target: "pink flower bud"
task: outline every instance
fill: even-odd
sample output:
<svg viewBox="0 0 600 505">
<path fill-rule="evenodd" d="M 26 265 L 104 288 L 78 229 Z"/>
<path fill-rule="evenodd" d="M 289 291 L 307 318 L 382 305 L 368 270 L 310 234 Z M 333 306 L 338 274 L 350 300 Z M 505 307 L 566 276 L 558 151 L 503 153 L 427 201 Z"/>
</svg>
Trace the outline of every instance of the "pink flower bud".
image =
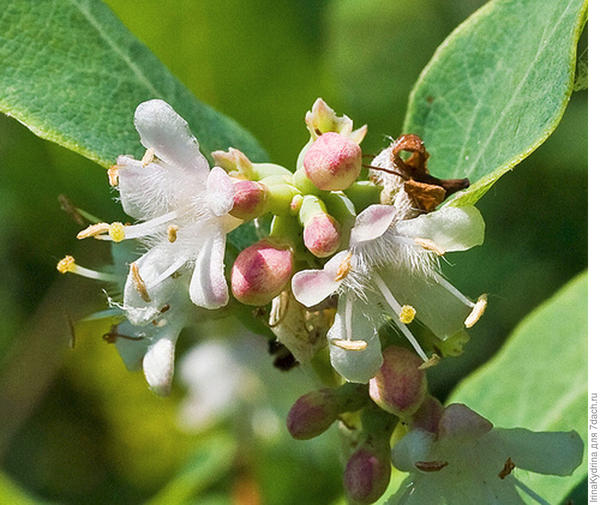
<svg viewBox="0 0 600 505">
<path fill-rule="evenodd" d="M 304 160 L 304 168 L 307 176 L 318 189 L 325 190 L 344 190 L 352 184 L 360 174 L 362 162 L 362 153 L 360 147 L 353 141 L 335 132 L 328 132 L 318 137 L 307 151 Z"/>
<path fill-rule="evenodd" d="M 266 202 L 266 190 L 263 184 L 253 181 L 245 180 L 241 180 L 234 183 L 234 204 L 233 208 L 229 213 L 238 219 L 248 220 L 261 215 L 264 210 Z"/>
<path fill-rule="evenodd" d="M 439 422 L 443 412 L 444 412 L 444 408 L 439 400 L 431 396 L 427 396 L 419 408 L 412 417 L 412 428 L 418 428 L 433 433 L 437 433 Z"/>
<path fill-rule="evenodd" d="M 340 225 L 331 215 L 322 213 L 316 215 L 309 220 L 304 229 L 303 236 L 304 244 L 311 253 L 317 257 L 321 258 L 328 257 L 338 250 L 341 240 Z"/>
<path fill-rule="evenodd" d="M 277 245 L 265 239 L 243 250 L 238 256 L 233 264 L 231 276 L 231 286 L 233 295 L 242 303 L 250 305 L 263 305 L 269 302 L 283 290 L 289 281 L 293 272 L 293 254 L 289 248 Z"/>
<path fill-rule="evenodd" d="M 383 447 L 378 450 L 373 446 L 366 444 L 354 452 L 348 461 L 344 473 L 344 486 L 347 495 L 351 502 L 357 504 L 370 504 L 374 502 L 383 495 L 389 483 L 391 474 L 390 456 L 389 447 L 387 450 Z"/>
<path fill-rule="evenodd" d="M 415 354 L 406 348 L 395 346 L 389 346 L 383 352 L 383 366 L 369 382 L 369 393 L 374 402 L 382 409 L 399 416 L 408 416 L 417 411 L 425 397 L 427 386 L 426 373 L 418 368 L 424 362 Z"/>
<path fill-rule="evenodd" d="M 336 419 L 338 412 L 337 404 L 334 392 L 330 389 L 321 389 L 304 395 L 297 400 L 290 410 L 287 419 L 287 428 L 293 438 L 300 440 L 304 440 L 316 437 L 325 431 Z"/>
</svg>

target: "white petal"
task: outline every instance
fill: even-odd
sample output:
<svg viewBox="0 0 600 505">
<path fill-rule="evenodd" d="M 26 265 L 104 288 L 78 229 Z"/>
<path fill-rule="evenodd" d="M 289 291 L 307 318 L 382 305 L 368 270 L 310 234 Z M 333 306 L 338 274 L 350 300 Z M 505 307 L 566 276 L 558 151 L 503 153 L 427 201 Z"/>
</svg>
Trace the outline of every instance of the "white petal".
<svg viewBox="0 0 600 505">
<path fill-rule="evenodd" d="M 350 242 L 353 246 L 361 242 L 368 241 L 378 238 L 386 232 L 391 224 L 397 212 L 395 207 L 390 205 L 382 205 L 376 204 L 368 207 L 357 216 L 354 226 L 351 231 Z"/>
<path fill-rule="evenodd" d="M 154 99 L 141 103 L 136 109 L 134 122 L 140 136 L 141 142 L 146 148 L 152 148 L 158 158 L 183 170 L 194 172 L 203 178 L 207 177 L 209 168 L 208 162 L 200 152 L 197 141 L 192 134 L 186 121 L 174 111 L 170 105 L 161 100 Z"/>
<path fill-rule="evenodd" d="M 167 325 L 158 337 L 155 342 L 151 344 L 143 359 L 143 368 L 147 383 L 152 391 L 159 395 L 164 396 L 170 393 L 174 369 L 174 365 L 175 345 L 181 328 L 175 327 L 171 327 Z"/>
<path fill-rule="evenodd" d="M 345 315 L 347 300 L 347 296 L 340 296 L 334 323 L 327 335 L 330 345 L 330 356 L 332 367 L 349 382 L 367 383 L 381 367 L 383 363 L 380 342 L 375 327 L 367 317 L 367 308 L 363 301 L 353 299 L 352 304 L 351 328 L 348 329 Z M 332 342 L 336 340 L 363 340 L 368 345 L 362 350 L 345 350 Z"/>
<path fill-rule="evenodd" d="M 228 288 L 224 271 L 225 242 L 226 236 L 219 226 L 214 225 L 207 231 L 199 251 L 189 288 L 190 298 L 194 304 L 207 309 L 216 309 L 225 306 L 229 299 Z"/>
<path fill-rule="evenodd" d="M 127 369 L 131 371 L 135 371 L 141 369 L 143 358 L 151 341 L 148 337 L 141 340 L 132 340 L 125 338 L 116 338 L 115 345 Z M 134 326 L 127 321 L 118 325 L 117 330 L 118 334 L 133 337 L 146 337 L 145 331 L 139 327 Z"/>
<path fill-rule="evenodd" d="M 574 470 L 581 464 L 582 460 L 584 447 L 582 439 L 575 431 L 565 432 L 535 432 L 520 428 L 513 429 L 495 429 L 492 434 L 501 444 L 506 453 L 519 468 L 543 474 L 549 474 L 565 476 L 571 475 Z"/>
<path fill-rule="evenodd" d="M 341 264 L 348 256 L 348 251 L 341 251 L 334 256 L 327 262 L 322 270 L 306 270 L 296 273 L 292 279 L 292 291 L 296 299 L 301 303 L 307 307 L 311 307 L 319 303 L 335 292 L 342 283 L 342 279 L 336 280 L 338 270 Z"/>
<path fill-rule="evenodd" d="M 207 181 L 207 204 L 215 216 L 222 216 L 230 212 L 234 204 L 234 186 L 232 181 L 224 170 L 219 167 L 214 167 L 209 173 Z"/>
<path fill-rule="evenodd" d="M 474 206 L 457 207 L 447 206 L 440 209 L 413 219 L 398 221 L 395 227 L 395 232 L 402 236 L 413 238 L 422 238 L 430 240 L 437 246 L 445 251 L 462 251 L 483 243 L 485 224 L 479 211 Z"/>
<path fill-rule="evenodd" d="M 411 472 L 416 471 L 415 462 L 420 461 L 427 461 L 431 447 L 435 439 L 435 435 L 420 429 L 414 429 L 407 434 L 396 444 L 392 450 L 392 461 L 394 466 L 401 471 Z"/>
</svg>

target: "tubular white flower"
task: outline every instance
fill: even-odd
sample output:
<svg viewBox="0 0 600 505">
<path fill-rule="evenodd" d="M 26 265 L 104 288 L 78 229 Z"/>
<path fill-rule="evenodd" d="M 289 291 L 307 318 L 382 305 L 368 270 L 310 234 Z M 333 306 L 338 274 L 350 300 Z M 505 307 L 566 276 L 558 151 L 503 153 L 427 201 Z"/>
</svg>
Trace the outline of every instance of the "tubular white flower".
<svg viewBox="0 0 600 505">
<path fill-rule="evenodd" d="M 533 432 L 522 428 L 508 429 L 494 428 L 490 422 L 462 404 L 454 404 L 447 407 L 442 415 L 436 435 L 416 428 L 401 439 L 392 450 L 392 462 L 398 469 L 410 473 L 398 492 L 388 503 L 392 505 L 460 505 L 471 503 L 495 505 L 526 505 L 516 488 L 520 488 L 541 505 L 548 505 L 547 501 L 528 488 L 511 473 L 515 467 L 543 474 L 570 475 L 581 462 L 583 451 L 583 443 L 577 432 Z"/>
<path fill-rule="evenodd" d="M 381 353 L 378 339 L 371 334 L 379 319 L 377 314 L 383 307 L 425 362 L 428 358 L 407 326 L 415 317 L 432 330 L 437 337 L 443 340 L 474 324 L 485 308 L 485 297 L 475 303 L 464 296 L 438 273 L 438 256 L 448 251 L 461 251 L 483 243 L 484 221 L 475 207 L 448 207 L 410 219 L 401 219 L 398 209 L 390 205 L 372 205 L 358 215 L 350 236 L 349 249 L 338 253 L 326 263 L 322 270 L 308 270 L 297 273 L 292 280 L 292 290 L 298 301 L 310 308 L 335 293 L 340 295 L 336 322 L 329 333 L 333 366 L 349 381 L 366 382 L 381 366 Z M 357 339 L 367 343 L 361 347 L 346 343 Z M 346 361 L 355 363 L 353 372 L 345 365 Z M 369 330 L 357 327 L 369 325 Z"/>
<path fill-rule="evenodd" d="M 233 206 L 234 184 L 221 167 L 210 168 L 187 124 L 167 103 L 161 100 L 150 100 L 139 105 L 135 112 L 135 125 L 142 143 L 148 150 L 141 162 L 121 155 L 111 173 L 111 181 L 117 183 L 123 210 L 139 222 L 132 225 L 118 223 L 93 225 L 79 234 L 80 239 L 90 236 L 100 239 L 119 241 L 126 239 L 138 239 L 148 250 L 131 267 L 125 287 L 123 307 L 130 322 L 136 325 L 145 325 L 154 319 L 171 296 L 173 289 L 173 278 L 192 271 L 188 295 L 194 304 L 209 309 L 221 308 L 228 303 L 228 291 L 224 273 L 225 235 L 242 222 L 228 214 Z"/>
</svg>

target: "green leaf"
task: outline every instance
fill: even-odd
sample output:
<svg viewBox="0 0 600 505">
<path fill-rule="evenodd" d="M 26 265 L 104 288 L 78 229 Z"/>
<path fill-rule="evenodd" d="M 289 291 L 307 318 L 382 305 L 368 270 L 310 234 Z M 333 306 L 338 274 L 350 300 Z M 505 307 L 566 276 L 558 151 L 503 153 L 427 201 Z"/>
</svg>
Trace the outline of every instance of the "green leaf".
<svg viewBox="0 0 600 505">
<path fill-rule="evenodd" d="M 462 382 L 453 393 L 449 401 L 464 403 L 491 420 L 496 426 L 509 428 L 522 427 L 538 431 L 567 431 L 575 429 L 585 441 L 587 432 L 587 272 L 576 277 L 551 298 L 531 313 L 514 331 L 501 351 L 489 362 Z M 559 503 L 580 481 L 586 472 L 586 465 L 582 464 L 570 478 L 519 473 L 518 477 L 552 503 Z"/>
<path fill-rule="evenodd" d="M 577 42 L 586 18 L 587 1 L 581 0 L 492 0 L 456 29 L 438 49 L 418 80 L 411 94 L 404 131 L 421 135 L 431 155 L 429 168 L 436 177 L 451 178 L 469 177 L 472 184 L 469 189 L 456 195 L 449 203 L 457 205 L 473 204 L 505 173 L 539 147 L 558 125 L 572 92 L 575 70 Z"/>
<path fill-rule="evenodd" d="M 0 503 L 4 503 L 14 505 L 49 505 L 49 502 L 43 501 L 32 497 L 13 482 L 4 474 L 0 472 Z"/>
<path fill-rule="evenodd" d="M 234 146 L 244 151 L 251 159 L 264 160 L 267 156 L 256 141 L 236 123 L 198 101 L 168 70 L 156 57 L 127 30 L 110 10 L 100 0 L 13 0 L 0 13 L 0 59 L 3 67 L 0 73 L 0 110 L 22 122 L 37 135 L 75 151 L 105 166 L 111 165 L 119 154 L 128 153 L 138 155 L 144 152 L 133 124 L 133 113 L 139 103 L 150 98 L 161 98 L 170 103 L 189 123 L 205 156 L 214 150 Z"/>
</svg>

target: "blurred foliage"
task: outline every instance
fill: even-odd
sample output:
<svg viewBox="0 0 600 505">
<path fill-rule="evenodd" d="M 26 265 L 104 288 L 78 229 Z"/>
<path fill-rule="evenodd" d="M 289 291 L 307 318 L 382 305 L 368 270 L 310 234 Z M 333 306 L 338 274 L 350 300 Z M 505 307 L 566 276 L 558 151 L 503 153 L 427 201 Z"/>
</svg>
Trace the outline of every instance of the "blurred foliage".
<svg viewBox="0 0 600 505">
<path fill-rule="evenodd" d="M 64 313 L 79 314 L 103 308 L 104 295 L 89 281 L 70 278 L 56 287 L 55 261 L 71 252 L 86 266 L 100 266 L 110 254 L 96 243 L 78 243 L 73 237 L 80 227 L 58 208 L 57 194 L 65 193 L 78 205 L 110 222 L 123 217 L 110 192 L 103 169 L 83 158 L 35 137 L 13 120 L 0 116 L 0 212 L 4 225 L 0 231 L 0 264 L 5 276 L 0 288 L 0 308 L 4 316 L 0 337 L 0 403 L 12 383 L 5 380 L 8 370 L 19 379 L 20 416 L 15 416 L 0 404 L 0 417 L 13 417 L 11 428 L 0 431 L 0 456 L 3 470 L 17 483 L 44 499 L 63 504 L 139 504 L 151 498 L 191 464 L 214 432 L 231 436 L 238 448 L 234 464 L 208 484 L 203 495 L 193 489 L 182 503 L 186 505 L 332 503 L 341 495 L 341 464 L 337 456 L 338 441 L 333 430 L 311 442 L 294 442 L 284 429 L 285 413 L 296 397 L 314 387 L 310 373 L 299 369 L 284 374 L 272 368 L 264 340 L 250 340 L 254 353 L 251 360 L 268 388 L 257 404 L 259 415 L 243 410 L 204 433 L 185 433 L 178 427 L 177 408 L 185 392 L 181 388 L 165 400 L 150 395 L 140 374 L 127 373 L 113 348 L 101 340 L 102 329 L 79 327 L 76 349 L 67 351 L 68 331 Z M 480 0 L 391 0 L 269 1 L 149 0 L 109 0 L 116 14 L 200 99 L 237 120 L 259 139 L 272 159 L 291 166 L 307 137 L 302 116 L 318 95 L 371 131 L 364 151 L 375 153 L 387 142 L 385 135 L 399 136 L 410 88 L 437 46 L 455 26 L 484 2 Z M 464 374 L 489 358 L 523 317 L 587 265 L 587 93 L 575 93 L 559 128 L 540 149 L 497 183 L 478 204 L 488 225 L 485 245 L 449 259 L 444 272 L 467 295 L 489 292 L 489 310 L 474 330 L 463 357 L 445 360 L 429 374 L 437 394 L 444 396 Z M 277 429 L 259 436 L 244 423 L 255 415 L 261 425 L 276 424 Z M 63 333 L 43 339 L 47 328 L 64 327 Z M 186 335 L 180 353 L 198 337 Z M 41 357 L 31 358 L 31 346 L 40 347 Z"/>
</svg>

